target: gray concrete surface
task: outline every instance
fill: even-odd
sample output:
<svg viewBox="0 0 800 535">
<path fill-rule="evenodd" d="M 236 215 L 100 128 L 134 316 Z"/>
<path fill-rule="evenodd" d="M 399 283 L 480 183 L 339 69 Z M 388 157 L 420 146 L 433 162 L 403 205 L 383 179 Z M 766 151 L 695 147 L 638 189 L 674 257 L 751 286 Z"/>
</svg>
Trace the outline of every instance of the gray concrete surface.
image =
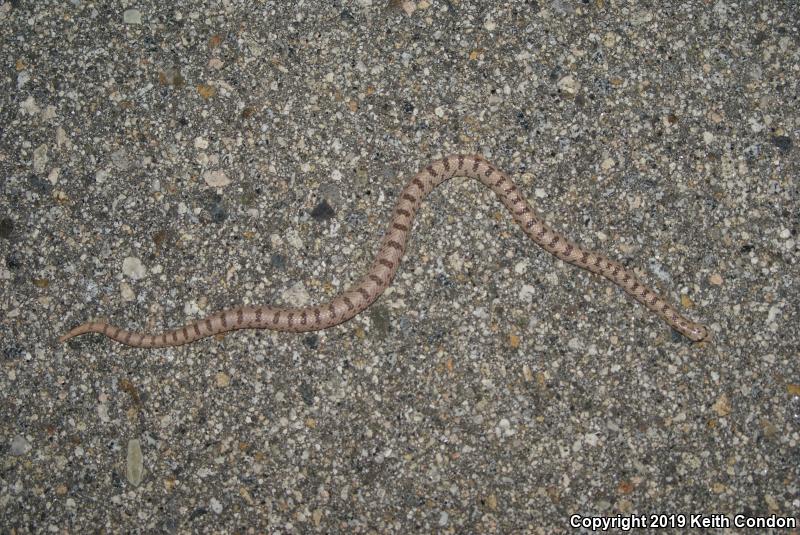
<svg viewBox="0 0 800 535">
<path fill-rule="evenodd" d="M 568 533 L 572 515 L 624 519 L 655 513 L 672 526 L 700 518 L 716 523 L 747 517 L 795 518 L 799 511 L 800 415 L 798 211 L 798 8 L 794 2 L 703 2 L 529 1 L 139 2 L 19 1 L 0 3 L 3 69 L 0 138 L 0 398 L 2 402 L 0 496 L 3 532 L 105 532 Z M 316 335 L 242 331 L 175 349 L 136 351 L 92 335 L 59 346 L 54 339 L 70 327 L 94 317 L 149 331 L 173 326 L 239 302 L 292 303 L 327 300 L 367 269 L 399 188 L 427 160 L 452 152 L 479 152 L 512 174 L 546 219 L 570 236 L 631 266 L 690 315 L 711 325 L 714 343 L 692 345 L 604 280 L 557 261 L 525 238 L 490 192 L 469 180 L 455 180 L 434 191 L 419 216 L 408 254 L 392 289 L 361 317 Z"/>
</svg>

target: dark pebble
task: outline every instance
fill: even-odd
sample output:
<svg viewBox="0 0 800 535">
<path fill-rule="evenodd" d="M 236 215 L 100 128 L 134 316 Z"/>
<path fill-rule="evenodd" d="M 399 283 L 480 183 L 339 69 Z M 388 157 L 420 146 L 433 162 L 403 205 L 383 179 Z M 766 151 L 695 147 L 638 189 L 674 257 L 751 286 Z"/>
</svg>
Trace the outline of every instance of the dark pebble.
<svg viewBox="0 0 800 535">
<path fill-rule="evenodd" d="M 14 224 L 11 219 L 6 217 L 7 218 L 0 219 L 0 238 L 9 239 L 14 229 Z"/>
<path fill-rule="evenodd" d="M 34 175 L 29 177 L 28 183 L 30 187 L 34 192 L 45 195 L 50 193 L 53 188 L 52 184 L 48 181 L 39 177 Z"/>
<path fill-rule="evenodd" d="M 302 382 L 299 388 L 300 394 L 304 402 L 309 406 L 313 406 L 314 394 L 313 388 L 308 382 Z"/>
<path fill-rule="evenodd" d="M 304 345 L 306 345 L 309 349 L 316 350 L 319 346 L 319 338 L 316 334 L 312 334 L 305 337 L 303 341 Z"/>
<path fill-rule="evenodd" d="M 332 207 L 328 204 L 327 200 L 323 200 L 311 211 L 311 217 L 316 220 L 319 221 L 330 219 L 334 217 L 335 213 Z"/>
<path fill-rule="evenodd" d="M 286 257 L 280 254 L 276 253 L 271 255 L 270 262 L 272 267 L 278 269 L 283 270 L 286 266 Z"/>
<path fill-rule="evenodd" d="M 791 149 L 792 145 L 792 140 L 787 136 L 773 136 L 771 141 L 780 151 L 784 153 L 788 153 Z"/>
<path fill-rule="evenodd" d="M 7 267 L 12 270 L 18 270 L 23 265 L 17 253 L 11 251 L 6 257 L 5 262 Z"/>
</svg>

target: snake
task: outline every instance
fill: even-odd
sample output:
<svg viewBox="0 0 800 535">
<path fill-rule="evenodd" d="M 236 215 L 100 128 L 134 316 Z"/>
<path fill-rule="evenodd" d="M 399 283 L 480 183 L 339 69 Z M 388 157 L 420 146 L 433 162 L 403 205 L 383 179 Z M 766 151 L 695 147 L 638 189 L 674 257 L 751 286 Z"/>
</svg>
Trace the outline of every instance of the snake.
<svg viewBox="0 0 800 535">
<path fill-rule="evenodd" d="M 100 333 L 117 342 L 137 348 L 156 348 L 182 345 L 210 336 L 241 329 L 267 329 L 275 331 L 302 332 L 323 330 L 342 323 L 354 317 L 371 305 L 391 284 L 406 249 L 415 216 L 428 194 L 441 183 L 455 176 L 477 179 L 494 192 L 519 226 L 536 244 L 563 261 L 606 278 L 667 323 L 673 329 L 693 342 L 702 342 L 710 339 L 710 331 L 706 326 L 685 317 L 663 297 L 649 287 L 621 264 L 599 253 L 587 250 L 550 227 L 531 207 L 509 176 L 479 155 L 453 154 L 432 162 L 413 176 L 401 191 L 376 257 L 366 274 L 353 285 L 326 303 L 301 307 L 281 307 L 266 305 L 240 306 L 220 311 L 177 328 L 157 334 L 149 334 L 128 330 L 100 321 L 85 322 L 57 338 L 61 343 L 86 333 Z"/>
</svg>

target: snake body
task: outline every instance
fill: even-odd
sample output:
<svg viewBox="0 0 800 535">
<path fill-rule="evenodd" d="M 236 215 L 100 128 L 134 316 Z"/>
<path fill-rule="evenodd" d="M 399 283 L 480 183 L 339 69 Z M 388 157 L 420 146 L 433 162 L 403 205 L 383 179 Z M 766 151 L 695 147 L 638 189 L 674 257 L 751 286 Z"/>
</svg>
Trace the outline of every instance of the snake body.
<svg viewBox="0 0 800 535">
<path fill-rule="evenodd" d="M 241 329 L 264 329 L 295 332 L 323 330 L 349 320 L 371 305 L 392 282 L 404 253 L 414 218 L 424 199 L 435 187 L 454 176 L 465 176 L 477 179 L 494 191 L 513 216 L 514 220 L 530 238 L 547 251 L 562 260 L 607 278 L 657 315 L 678 332 L 695 342 L 709 339 L 709 331 L 704 325 L 691 321 L 682 315 L 662 297 L 642 283 L 635 275 L 620 264 L 598 253 L 588 251 L 552 229 L 534 212 L 510 178 L 480 156 L 470 155 L 451 155 L 432 163 L 417 173 L 402 190 L 375 260 L 363 278 L 327 303 L 299 308 L 286 308 L 271 306 L 242 306 L 221 311 L 178 328 L 155 335 L 130 331 L 102 322 L 89 322 L 76 327 L 59 338 L 60 343 L 85 333 L 100 333 L 120 343 L 135 347 L 150 348 L 181 345 L 224 332 Z"/>
</svg>

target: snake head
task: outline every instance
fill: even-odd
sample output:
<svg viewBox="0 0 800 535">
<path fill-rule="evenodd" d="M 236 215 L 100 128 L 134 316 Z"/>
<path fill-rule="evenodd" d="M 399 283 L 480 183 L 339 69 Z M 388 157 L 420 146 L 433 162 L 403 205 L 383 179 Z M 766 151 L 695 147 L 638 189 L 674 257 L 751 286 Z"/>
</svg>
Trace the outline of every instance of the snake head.
<svg viewBox="0 0 800 535">
<path fill-rule="evenodd" d="M 712 335 L 710 330 L 706 326 L 701 324 L 697 324 L 688 329 L 686 333 L 686 336 L 695 343 L 710 342 Z"/>
</svg>

